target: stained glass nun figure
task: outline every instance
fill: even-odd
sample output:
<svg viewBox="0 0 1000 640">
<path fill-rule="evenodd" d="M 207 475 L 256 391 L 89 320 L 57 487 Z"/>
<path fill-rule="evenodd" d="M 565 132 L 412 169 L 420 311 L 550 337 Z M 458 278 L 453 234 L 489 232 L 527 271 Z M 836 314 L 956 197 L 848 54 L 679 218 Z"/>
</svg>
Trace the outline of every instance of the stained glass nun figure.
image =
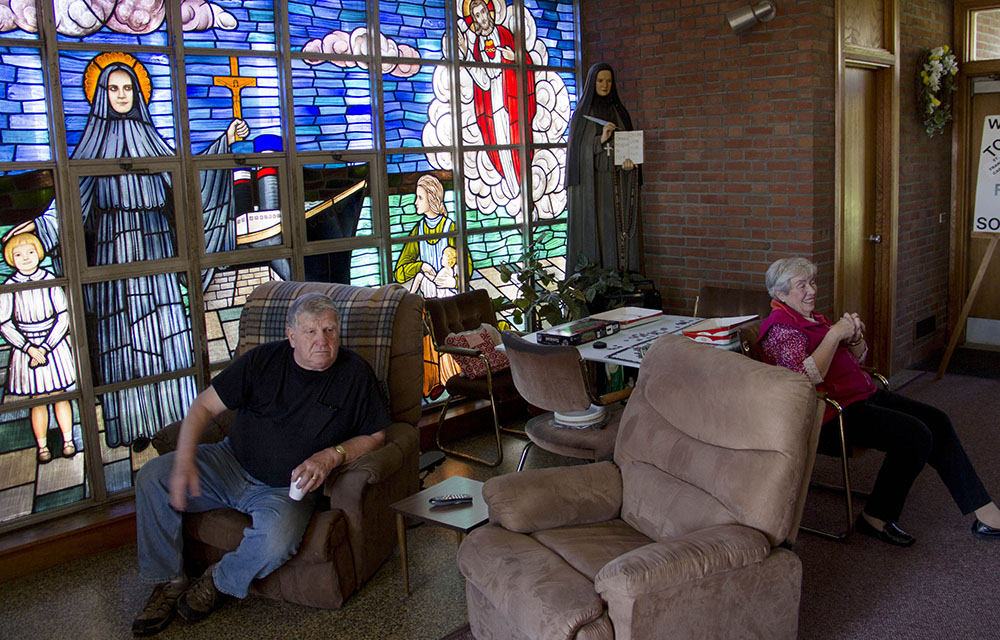
<svg viewBox="0 0 1000 640">
<path fill-rule="evenodd" d="M 84 303 L 97 353 L 91 354 L 96 385 L 108 385 L 193 367 L 190 319 L 184 305 L 185 286 L 179 273 L 168 272 L 84 285 Z M 171 258 L 177 255 L 176 222 L 171 177 L 168 173 L 127 172 L 109 175 L 84 175 L 79 181 L 85 245 L 89 266 L 101 266 Z M 159 134 L 149 112 L 152 83 L 142 63 L 129 53 L 111 52 L 95 56 L 84 73 L 84 89 L 91 106 L 85 129 L 70 158 L 75 159 L 122 159 L 174 155 L 174 151 Z M 188 376 L 100 394 L 107 446 L 129 445 L 138 436 L 148 436 L 164 425 L 181 418 L 196 394 L 193 377 Z M 233 187 L 232 170 L 201 171 L 201 189 L 207 242 L 217 252 L 235 247 L 232 199 Z M 245 139 L 250 129 L 243 120 L 233 119 L 222 135 L 202 153 L 225 154 L 238 136 Z M 33 222 L 46 250 L 58 245 L 58 228 L 51 210 Z"/>
</svg>

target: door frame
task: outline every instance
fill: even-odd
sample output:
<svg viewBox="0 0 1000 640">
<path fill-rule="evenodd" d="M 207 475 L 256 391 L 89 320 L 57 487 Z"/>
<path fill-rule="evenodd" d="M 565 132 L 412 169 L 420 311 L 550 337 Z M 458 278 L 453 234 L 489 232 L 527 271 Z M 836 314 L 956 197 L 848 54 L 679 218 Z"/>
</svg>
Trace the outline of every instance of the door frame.
<svg viewBox="0 0 1000 640">
<path fill-rule="evenodd" d="M 948 335 L 965 334 L 966 326 L 956 326 L 962 307 L 967 297 L 970 284 L 968 261 L 972 236 L 972 207 L 973 195 L 970 191 L 970 178 L 978 169 L 978 165 L 972 166 L 969 150 L 974 136 L 976 124 L 970 122 L 973 98 L 972 84 L 974 79 L 1000 73 L 1000 59 L 977 61 L 972 61 L 972 11 L 987 9 L 1000 9 L 1000 0 L 954 0 L 954 48 L 958 57 L 959 71 L 953 106 L 954 116 L 952 147 L 952 202 L 950 231 L 948 316 Z"/>
<path fill-rule="evenodd" d="M 865 318 L 872 365 L 891 374 L 894 351 L 898 239 L 900 70 L 899 0 L 883 0 L 883 48 L 864 47 L 846 42 L 848 31 L 845 26 L 845 1 L 836 2 L 836 125 L 834 211 L 834 308 L 836 316 L 851 310 L 844 308 L 845 288 L 850 286 L 843 274 L 844 256 L 843 237 L 845 161 L 845 77 L 847 67 L 871 69 L 876 72 L 875 91 L 879 105 L 875 127 L 877 137 L 875 155 L 875 222 L 874 233 L 883 236 L 882 248 L 875 252 L 873 263 L 874 288 L 873 318 Z"/>
</svg>

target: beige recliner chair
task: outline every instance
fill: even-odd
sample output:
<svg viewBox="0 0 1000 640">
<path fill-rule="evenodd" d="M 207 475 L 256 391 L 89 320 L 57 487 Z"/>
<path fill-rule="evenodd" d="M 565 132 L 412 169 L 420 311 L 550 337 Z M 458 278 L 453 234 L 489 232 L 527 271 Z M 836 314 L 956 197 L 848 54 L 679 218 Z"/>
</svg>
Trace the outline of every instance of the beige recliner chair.
<svg viewBox="0 0 1000 640">
<path fill-rule="evenodd" d="M 292 300 L 308 291 L 331 295 L 341 315 L 341 343 L 363 355 L 386 386 L 392 423 L 388 428 L 386 444 L 329 475 L 322 490 L 326 499 L 317 500 L 317 508 L 296 554 L 273 573 L 252 583 L 251 593 L 321 608 L 339 608 L 347 597 L 368 580 L 396 548 L 395 520 L 387 505 L 418 491 L 418 435 L 415 425 L 421 414 L 423 309 L 422 299 L 394 284 L 374 289 L 327 283 L 268 282 L 252 290 L 241 313 L 237 354 L 267 341 L 284 339 L 285 318 Z M 184 556 L 189 575 L 200 575 L 204 568 L 238 545 L 251 518 L 234 510 L 221 509 L 184 515 Z M 174 449 L 179 426 L 176 422 L 154 435 L 153 444 L 160 454 Z M 229 411 L 203 437 L 203 441 L 218 441 L 228 432 Z"/>
<path fill-rule="evenodd" d="M 622 416 L 613 462 L 524 471 L 491 479 L 483 487 L 491 522 L 471 533 L 459 548 L 458 565 L 467 579 L 467 602 L 472 631 L 477 639 L 720 638 L 796 638 L 802 565 L 796 555 L 781 545 L 794 541 L 818 437 L 822 407 L 806 377 L 674 336 L 664 336 L 645 354 L 637 386 Z"/>
</svg>

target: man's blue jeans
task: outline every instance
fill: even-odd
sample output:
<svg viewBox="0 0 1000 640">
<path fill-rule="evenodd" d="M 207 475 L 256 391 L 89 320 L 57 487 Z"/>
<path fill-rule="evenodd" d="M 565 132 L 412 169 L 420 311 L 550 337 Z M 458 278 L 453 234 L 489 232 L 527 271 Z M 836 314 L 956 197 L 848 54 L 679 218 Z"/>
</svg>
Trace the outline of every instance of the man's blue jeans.
<svg viewBox="0 0 1000 640">
<path fill-rule="evenodd" d="M 186 512 L 200 512 L 221 508 L 234 509 L 252 516 L 252 525 L 244 530 L 244 536 L 239 546 L 224 556 L 214 569 L 215 587 L 224 593 L 241 598 L 246 597 L 251 580 L 268 575 L 294 554 L 314 511 L 314 496 L 310 493 L 299 503 L 288 498 L 288 487 L 271 487 L 253 478 L 238 463 L 227 438 L 218 443 L 198 446 L 196 456 L 201 496 L 187 498 Z M 141 579 L 159 584 L 176 579 L 184 574 L 182 554 L 182 515 L 169 504 L 169 485 L 174 453 L 169 453 L 147 462 L 139 471 L 136 481 L 136 505 L 138 560 Z"/>
</svg>

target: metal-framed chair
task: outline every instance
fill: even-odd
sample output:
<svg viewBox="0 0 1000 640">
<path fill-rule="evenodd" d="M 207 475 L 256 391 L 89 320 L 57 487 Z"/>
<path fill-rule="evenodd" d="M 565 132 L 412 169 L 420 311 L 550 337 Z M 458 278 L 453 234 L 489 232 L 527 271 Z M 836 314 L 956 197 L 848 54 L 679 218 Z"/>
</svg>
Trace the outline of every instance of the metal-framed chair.
<svg viewBox="0 0 1000 640">
<path fill-rule="evenodd" d="M 843 408 L 837 401 L 829 397 L 825 392 L 817 391 L 817 396 L 834 410 L 837 422 L 836 438 L 833 450 L 820 446 L 816 452 L 827 456 L 840 457 L 842 472 L 842 484 L 833 484 L 816 481 L 810 482 L 810 486 L 840 492 L 842 491 L 845 498 L 846 526 L 842 531 L 836 533 L 800 524 L 801 530 L 832 540 L 839 541 L 846 539 L 853 531 L 855 520 L 852 497 L 868 498 L 871 494 L 851 488 L 849 459 L 860 455 L 867 449 L 848 446 L 845 437 L 843 419 Z M 741 328 L 738 334 L 743 353 L 753 359 L 764 362 L 758 342 L 759 336 L 759 325 Z M 890 390 L 889 382 L 885 376 L 871 368 L 865 367 L 865 371 L 883 386 L 886 390 Z"/>
<path fill-rule="evenodd" d="M 503 343 L 508 357 L 515 386 L 522 397 L 531 404 L 548 412 L 529 419 L 525 426 L 525 433 L 529 439 L 522 452 L 517 471 L 523 469 L 529 451 L 535 445 L 559 455 L 595 461 L 610 458 L 613 453 L 620 420 L 624 405 L 619 402 L 630 396 L 631 388 L 599 396 L 592 391 L 588 366 L 574 346 L 538 345 L 507 331 L 502 334 Z"/>
<path fill-rule="evenodd" d="M 494 372 L 490 368 L 488 359 L 478 350 L 449 345 L 445 342 L 449 334 L 473 330 L 484 324 L 488 324 L 498 328 L 498 319 L 487 291 L 478 289 L 444 298 L 426 298 L 425 305 L 427 326 L 434 348 L 441 354 L 478 358 L 487 364 L 485 377 L 477 379 L 456 375 L 446 380 L 445 387 L 448 394 L 440 413 L 436 433 L 436 446 L 447 454 L 491 467 L 498 467 L 504 458 L 501 437 L 502 431 L 523 436 L 523 432 L 501 426 L 498 414 L 498 403 L 518 396 L 510 370 Z M 491 460 L 445 446 L 442 442 L 442 432 L 447 412 L 453 401 L 460 397 L 486 399 L 490 401 L 494 425 L 496 452 L 495 458 Z"/>
</svg>

